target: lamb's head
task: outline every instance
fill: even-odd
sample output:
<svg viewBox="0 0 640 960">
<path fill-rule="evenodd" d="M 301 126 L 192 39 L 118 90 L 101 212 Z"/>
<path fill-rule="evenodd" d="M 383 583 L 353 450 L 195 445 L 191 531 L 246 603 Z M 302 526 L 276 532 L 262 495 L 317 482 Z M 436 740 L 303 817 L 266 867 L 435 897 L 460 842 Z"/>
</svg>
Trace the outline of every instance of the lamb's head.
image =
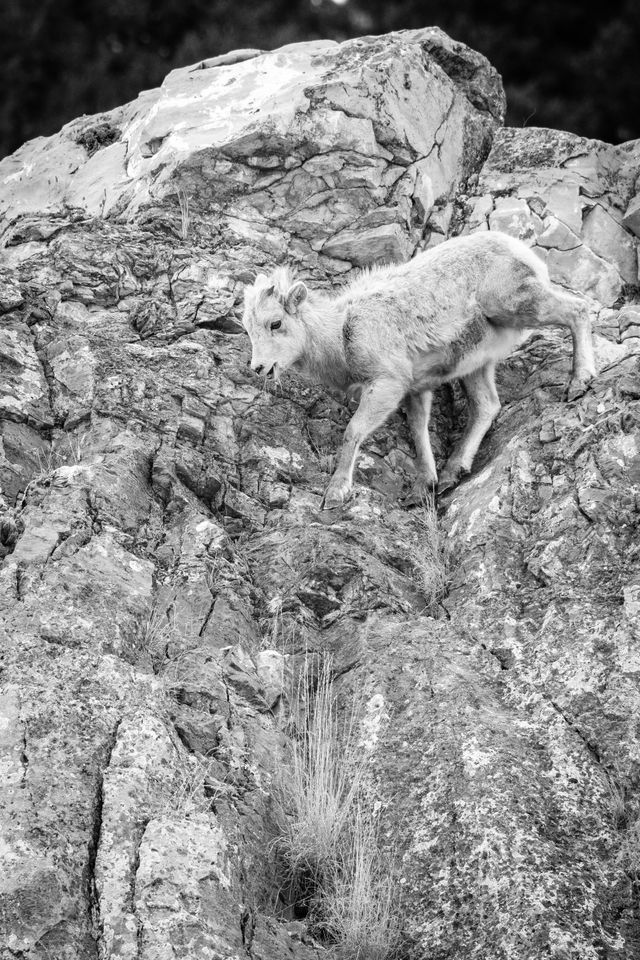
<svg viewBox="0 0 640 960">
<path fill-rule="evenodd" d="M 296 281 L 291 271 L 281 267 L 268 277 L 262 274 L 257 277 L 253 285 L 245 290 L 243 324 L 249 335 L 252 346 L 251 368 L 258 373 L 276 378 L 304 356 L 307 342 L 307 332 L 299 311 L 307 296 L 307 289 L 303 281 Z"/>
</svg>

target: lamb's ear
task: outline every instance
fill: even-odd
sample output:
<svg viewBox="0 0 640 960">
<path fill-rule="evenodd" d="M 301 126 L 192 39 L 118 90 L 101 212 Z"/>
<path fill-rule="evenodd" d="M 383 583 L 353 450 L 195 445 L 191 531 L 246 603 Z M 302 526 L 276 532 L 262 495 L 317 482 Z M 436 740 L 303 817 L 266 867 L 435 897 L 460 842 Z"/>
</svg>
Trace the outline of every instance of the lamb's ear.
<svg viewBox="0 0 640 960">
<path fill-rule="evenodd" d="M 301 281 L 297 281 L 290 288 L 285 297 L 284 305 L 287 312 L 291 314 L 295 314 L 308 295 L 308 291 L 306 285 Z"/>
</svg>

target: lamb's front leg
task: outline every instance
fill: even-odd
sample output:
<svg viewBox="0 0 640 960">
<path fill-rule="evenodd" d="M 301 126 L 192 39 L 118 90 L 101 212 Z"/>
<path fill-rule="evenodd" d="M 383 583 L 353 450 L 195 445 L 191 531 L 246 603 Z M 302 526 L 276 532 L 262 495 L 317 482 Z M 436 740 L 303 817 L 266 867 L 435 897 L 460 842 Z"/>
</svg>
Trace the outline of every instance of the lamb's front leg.
<svg viewBox="0 0 640 960">
<path fill-rule="evenodd" d="M 583 395 L 596 375 L 592 338 L 591 322 L 586 299 L 550 287 L 538 280 L 529 281 L 526 292 L 527 298 L 527 326 L 534 328 L 556 325 L 568 327 L 572 335 L 573 347 L 573 360 L 571 377 L 565 391 L 566 398 L 572 400 Z"/>
<path fill-rule="evenodd" d="M 416 461 L 417 476 L 412 488 L 404 502 L 408 506 L 421 504 L 437 485 L 437 475 L 436 466 L 429 438 L 429 423 L 433 393 L 427 390 L 419 394 L 413 394 L 408 397 L 406 407 L 408 420 L 413 436 L 417 456 Z"/>
<path fill-rule="evenodd" d="M 323 508 L 330 508 L 342 505 L 351 488 L 355 461 L 362 442 L 396 410 L 404 396 L 406 388 L 398 382 L 390 379 L 379 379 L 363 388 L 359 406 L 346 429 L 338 459 L 338 464 L 326 491 L 323 501 Z"/>
<path fill-rule="evenodd" d="M 490 363 L 462 379 L 467 393 L 468 411 L 468 420 L 466 428 L 460 440 L 452 452 L 441 473 L 438 488 L 439 493 L 443 493 L 455 486 L 463 476 L 470 472 L 474 458 L 484 437 L 500 411 L 500 403 L 495 383 L 495 364 Z"/>
</svg>

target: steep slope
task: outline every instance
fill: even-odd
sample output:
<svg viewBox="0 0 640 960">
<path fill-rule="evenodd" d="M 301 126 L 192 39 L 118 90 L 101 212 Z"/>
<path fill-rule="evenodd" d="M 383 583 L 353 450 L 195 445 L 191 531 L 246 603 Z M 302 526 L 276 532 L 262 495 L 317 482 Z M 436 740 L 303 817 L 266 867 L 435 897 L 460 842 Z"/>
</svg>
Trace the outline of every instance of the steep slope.
<svg viewBox="0 0 640 960">
<path fill-rule="evenodd" d="M 637 225 L 634 216 L 639 145 L 610 146 L 548 130 L 499 131 L 504 105 L 500 79 L 482 57 L 431 29 L 346 42 L 300 44 L 267 54 L 246 50 L 171 73 L 162 87 L 107 115 L 79 119 L 50 139 L 34 141 L 0 164 L 0 482 L 1 754 L 2 956 L 30 958 L 306 958 L 328 951 L 277 917 L 282 879 L 274 862 L 273 776 L 286 762 L 293 665 L 305 649 L 331 654 L 342 700 L 362 699 L 370 760 L 400 893 L 405 958 L 634 957 L 640 941 L 637 874 L 629 841 L 639 814 L 638 504 L 640 496 Z M 333 452 L 350 414 L 341 399 L 292 378 L 270 392 L 247 370 L 248 344 L 236 327 L 243 286 L 257 268 L 290 258 L 313 284 L 334 285 L 358 265 L 407 257 L 451 232 L 489 228 L 521 235 L 547 257 L 554 279 L 591 297 L 600 376 L 592 391 L 574 404 L 561 401 L 571 347 L 559 333 L 533 338 L 502 368 L 503 411 L 469 479 L 439 506 L 451 553 L 449 595 L 435 608 L 424 595 L 425 527 L 423 514 L 397 505 L 413 470 L 411 445 L 400 413 L 368 444 L 354 497 L 339 515 L 318 510 Z M 461 393 L 448 391 L 435 411 L 434 448 L 442 457 L 465 412 Z"/>
</svg>

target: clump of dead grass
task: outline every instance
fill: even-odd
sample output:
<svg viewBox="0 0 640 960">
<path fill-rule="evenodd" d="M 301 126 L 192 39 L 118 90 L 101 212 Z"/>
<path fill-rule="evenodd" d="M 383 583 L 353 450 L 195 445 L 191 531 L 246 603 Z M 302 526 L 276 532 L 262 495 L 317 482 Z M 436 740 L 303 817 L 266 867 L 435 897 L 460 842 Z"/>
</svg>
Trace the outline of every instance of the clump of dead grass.
<svg viewBox="0 0 640 960">
<path fill-rule="evenodd" d="M 421 594 L 430 607 L 435 607 L 445 596 L 449 577 L 450 557 L 446 536 L 438 520 L 434 501 L 426 498 L 423 504 L 414 514 L 419 530 L 419 536 L 413 561 L 415 582 Z"/>
<path fill-rule="evenodd" d="M 215 774 L 216 766 L 214 761 L 193 755 L 185 758 L 176 773 L 174 781 L 166 798 L 167 809 L 173 814 L 185 817 L 199 813 L 210 813 L 215 804 L 219 791 L 219 785 Z"/>
<path fill-rule="evenodd" d="M 378 838 L 378 820 L 371 807 L 359 801 L 354 810 L 347 835 L 329 882 L 323 891 L 322 900 L 326 927 L 334 941 L 336 955 L 344 960 L 386 960 L 394 953 L 399 937 L 397 914 L 396 880 L 380 853 Z"/>
<path fill-rule="evenodd" d="M 300 873 L 312 873 L 320 883 L 334 863 L 338 844 L 351 815 L 364 772 L 363 753 L 358 751 L 355 735 L 355 718 L 353 713 L 340 723 L 330 670 L 325 661 L 314 678 L 314 663 L 307 658 L 298 684 L 296 734 L 292 741 L 291 757 L 283 773 L 279 790 L 287 816 L 285 828 L 277 843 L 293 878 Z"/>
<path fill-rule="evenodd" d="M 335 956 L 349 960 L 385 960 L 392 955 L 397 939 L 395 882 L 380 852 L 378 840 L 378 810 L 368 771 L 368 757 L 357 735 L 362 704 L 356 701 L 341 717 L 333 685 L 330 661 L 306 658 L 295 698 L 297 712 L 290 759 L 281 772 L 277 790 L 283 814 L 280 834 L 274 845 L 286 871 L 286 885 L 292 892 L 292 898 L 305 907 L 312 930 L 331 944 Z"/>
</svg>

